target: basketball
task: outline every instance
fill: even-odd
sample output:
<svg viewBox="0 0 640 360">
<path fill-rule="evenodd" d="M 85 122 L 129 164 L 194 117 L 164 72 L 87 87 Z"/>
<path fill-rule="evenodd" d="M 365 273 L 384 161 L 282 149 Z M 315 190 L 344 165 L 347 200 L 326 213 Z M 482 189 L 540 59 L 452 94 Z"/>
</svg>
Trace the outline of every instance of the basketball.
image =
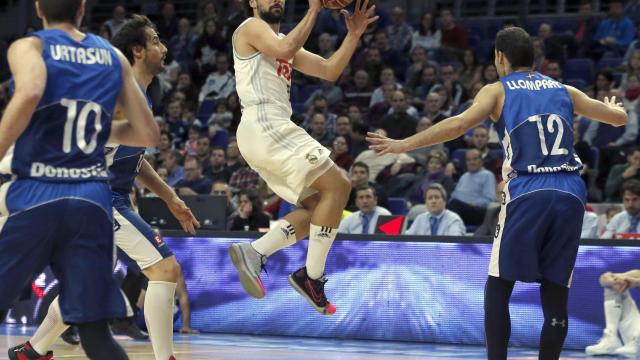
<svg viewBox="0 0 640 360">
<path fill-rule="evenodd" d="M 323 7 L 329 9 L 341 9 L 347 6 L 353 2 L 353 0 L 323 0 L 322 3 L 323 3 Z"/>
</svg>

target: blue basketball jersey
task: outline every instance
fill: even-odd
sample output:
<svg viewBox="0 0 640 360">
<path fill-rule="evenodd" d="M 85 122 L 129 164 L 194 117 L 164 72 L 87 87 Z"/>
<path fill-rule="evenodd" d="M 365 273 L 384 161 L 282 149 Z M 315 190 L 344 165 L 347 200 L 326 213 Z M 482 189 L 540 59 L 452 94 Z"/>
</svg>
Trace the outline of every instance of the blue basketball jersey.
<svg viewBox="0 0 640 360">
<path fill-rule="evenodd" d="M 76 41 L 63 31 L 55 29 L 37 31 L 31 35 L 42 40 L 42 54 L 47 73 L 47 84 L 42 98 L 27 128 L 15 143 L 11 162 L 11 171 L 20 178 L 31 178 L 43 181 L 64 182 L 107 180 L 109 176 L 105 165 L 104 146 L 110 134 L 112 114 L 122 86 L 121 65 L 117 54 L 109 43 L 100 37 L 88 33 L 82 41 Z"/>
<path fill-rule="evenodd" d="M 564 85 L 548 77 L 536 72 L 514 72 L 501 78 L 505 93 L 505 100 L 500 119 L 496 122 L 496 128 L 505 156 L 503 167 L 503 177 L 506 181 L 519 175 L 566 172 L 576 172 L 583 167 L 573 148 L 573 105 L 571 97 Z"/>
<path fill-rule="evenodd" d="M 110 185 L 113 192 L 120 194 L 129 194 L 133 186 L 135 179 L 138 175 L 146 148 L 125 146 L 112 144 L 108 144 L 105 148 L 105 153 L 107 160 L 107 164 L 112 177 L 110 181 Z M 143 87 L 139 85 L 141 90 L 145 96 L 150 109 L 152 108 L 152 102 L 150 98 Z"/>
</svg>

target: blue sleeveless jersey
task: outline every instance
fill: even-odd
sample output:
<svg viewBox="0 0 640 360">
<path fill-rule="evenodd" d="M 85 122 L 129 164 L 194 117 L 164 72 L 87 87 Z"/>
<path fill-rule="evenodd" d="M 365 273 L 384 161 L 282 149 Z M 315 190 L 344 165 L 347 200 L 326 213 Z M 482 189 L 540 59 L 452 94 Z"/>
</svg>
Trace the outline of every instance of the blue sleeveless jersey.
<svg viewBox="0 0 640 360">
<path fill-rule="evenodd" d="M 103 148 L 110 134 L 112 114 L 122 86 L 121 65 L 117 54 L 109 43 L 100 37 L 88 33 L 80 43 L 70 37 L 66 32 L 55 29 L 34 32 L 32 36 L 38 37 L 42 42 L 42 54 L 47 73 L 47 84 L 42 98 L 26 130 L 16 141 L 11 160 L 11 171 L 20 178 L 30 178 L 50 182 L 105 181 L 109 178 Z"/>
<path fill-rule="evenodd" d="M 146 148 L 134 147 L 108 144 L 105 148 L 105 153 L 109 170 L 111 174 L 110 187 L 114 193 L 120 194 L 128 196 L 133 186 L 135 179 L 138 175 Z M 140 86 L 141 90 L 145 96 L 150 109 L 152 107 L 152 103 L 144 88 Z"/>
<path fill-rule="evenodd" d="M 505 93 L 505 99 L 500 119 L 496 122 L 496 129 L 505 154 L 503 169 L 503 179 L 508 180 L 520 175 L 545 173 L 576 172 L 581 169 L 582 165 L 573 148 L 573 102 L 564 85 L 548 77 L 536 72 L 515 72 L 501 78 Z"/>
</svg>

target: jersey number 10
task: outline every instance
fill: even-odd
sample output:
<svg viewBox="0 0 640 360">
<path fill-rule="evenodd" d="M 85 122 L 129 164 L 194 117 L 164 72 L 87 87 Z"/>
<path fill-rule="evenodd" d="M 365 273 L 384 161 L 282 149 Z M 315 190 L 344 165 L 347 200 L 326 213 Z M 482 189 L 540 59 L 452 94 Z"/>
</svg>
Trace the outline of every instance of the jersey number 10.
<svg viewBox="0 0 640 360">
<path fill-rule="evenodd" d="M 78 115 L 78 100 L 62 99 L 60 102 L 61 105 L 67 108 L 67 119 L 64 126 L 63 149 L 63 153 L 71 153 L 72 147 L 72 139 L 74 123 L 76 130 L 76 140 L 77 146 L 84 154 L 91 154 L 97 148 L 97 139 L 98 135 L 102 129 L 101 118 L 102 107 L 98 104 L 93 102 L 87 102 L 82 108 Z M 86 128 L 89 116 L 92 112 L 96 114 L 93 121 L 94 131 L 88 143 L 85 138 Z"/>
<path fill-rule="evenodd" d="M 563 120 L 557 114 L 550 114 L 548 115 L 535 115 L 528 118 L 528 121 L 536 123 L 538 130 L 541 149 L 543 155 L 568 155 L 568 150 L 560 147 L 564 132 Z M 544 125 L 546 125 L 546 130 L 551 134 L 555 134 L 557 127 L 557 133 L 550 154 L 546 144 L 545 127 Z M 543 117 L 546 117 L 546 124 L 543 125 Z M 554 129 L 554 124 L 556 125 Z"/>
</svg>

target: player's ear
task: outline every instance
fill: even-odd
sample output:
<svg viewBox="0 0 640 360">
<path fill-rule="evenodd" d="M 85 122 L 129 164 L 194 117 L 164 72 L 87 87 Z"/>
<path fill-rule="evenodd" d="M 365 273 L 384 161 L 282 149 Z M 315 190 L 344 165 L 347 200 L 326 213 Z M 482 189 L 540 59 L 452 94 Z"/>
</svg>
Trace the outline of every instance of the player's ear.
<svg viewBox="0 0 640 360">
<path fill-rule="evenodd" d="M 145 48 L 141 46 L 133 46 L 132 48 L 132 52 L 134 60 L 139 61 L 143 60 Z"/>
</svg>

